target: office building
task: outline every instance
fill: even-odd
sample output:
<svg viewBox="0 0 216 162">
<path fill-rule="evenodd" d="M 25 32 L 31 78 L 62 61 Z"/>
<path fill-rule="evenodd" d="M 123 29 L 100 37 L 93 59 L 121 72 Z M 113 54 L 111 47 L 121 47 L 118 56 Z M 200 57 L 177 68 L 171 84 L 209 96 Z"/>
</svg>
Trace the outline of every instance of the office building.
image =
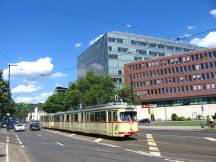
<svg viewBox="0 0 216 162">
<path fill-rule="evenodd" d="M 193 105 L 212 104 L 216 104 L 216 49 L 205 49 L 207 50 L 195 51 L 181 54 L 177 55 L 158 58 L 141 61 L 133 63 L 126 64 L 124 68 L 125 76 L 125 81 L 126 85 L 132 86 L 134 92 L 139 96 L 142 101 L 143 105 L 156 105 L 153 107 L 168 106 Z"/>
<path fill-rule="evenodd" d="M 202 49 L 202 48 L 191 45 L 191 44 L 179 42 L 177 43 L 174 41 L 153 37 L 147 36 L 128 33 L 118 32 L 109 32 L 105 34 L 98 40 L 82 53 L 78 57 L 78 63 L 77 68 L 78 72 L 78 79 L 83 76 L 85 76 L 86 71 L 90 69 L 94 71 L 97 74 L 104 75 L 108 75 L 112 77 L 115 81 L 116 85 L 120 87 L 124 85 L 124 64 L 137 61 L 149 59 L 157 57 L 161 57 L 173 55 L 186 52 L 194 51 Z"/>
</svg>

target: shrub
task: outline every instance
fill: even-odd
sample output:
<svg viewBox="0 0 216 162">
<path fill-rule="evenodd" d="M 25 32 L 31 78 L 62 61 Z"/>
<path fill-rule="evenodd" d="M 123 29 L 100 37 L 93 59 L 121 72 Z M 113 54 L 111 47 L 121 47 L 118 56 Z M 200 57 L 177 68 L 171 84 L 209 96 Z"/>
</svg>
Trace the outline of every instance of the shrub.
<svg viewBox="0 0 216 162">
<path fill-rule="evenodd" d="M 188 121 L 192 120 L 189 116 L 187 119 Z"/>
<path fill-rule="evenodd" d="M 200 120 L 201 120 L 202 115 L 198 114 L 197 119 Z"/>
<path fill-rule="evenodd" d="M 174 112 L 171 116 L 172 121 L 176 121 L 178 117 Z"/>
<path fill-rule="evenodd" d="M 213 117 L 213 119 L 216 119 L 216 111 L 215 114 Z"/>
</svg>

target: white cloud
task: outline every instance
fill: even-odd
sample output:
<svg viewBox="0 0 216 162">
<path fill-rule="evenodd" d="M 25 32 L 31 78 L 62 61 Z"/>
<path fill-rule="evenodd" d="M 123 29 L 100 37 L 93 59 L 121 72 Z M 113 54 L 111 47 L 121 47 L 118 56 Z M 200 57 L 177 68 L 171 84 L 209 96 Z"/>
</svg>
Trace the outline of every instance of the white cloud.
<svg viewBox="0 0 216 162">
<path fill-rule="evenodd" d="M 42 87 L 37 87 L 37 86 L 33 84 L 24 85 L 20 84 L 22 85 L 19 85 L 14 88 L 12 88 L 11 92 L 14 93 L 29 93 L 37 91 Z"/>
<path fill-rule="evenodd" d="M 216 17 L 216 9 L 214 9 L 209 12 L 209 13 L 215 17 Z"/>
<path fill-rule="evenodd" d="M 76 48 L 78 48 L 82 46 L 82 43 L 77 43 L 73 46 Z"/>
<path fill-rule="evenodd" d="M 27 80 L 36 79 L 39 77 L 41 77 L 41 74 L 45 74 L 53 72 L 52 71 L 54 66 L 51 62 L 51 58 L 47 57 L 43 58 L 41 58 L 35 61 L 24 61 L 16 63 L 14 63 L 18 66 L 12 66 L 10 72 L 11 72 L 11 76 L 15 78 L 23 79 Z M 5 77 L 7 80 L 8 70 L 8 69 L 9 68 L 3 70 L 4 79 Z"/>
<path fill-rule="evenodd" d="M 55 72 L 55 73 L 50 75 L 50 76 L 52 79 L 56 79 L 61 77 L 65 77 L 66 75 L 66 74 L 59 72 Z"/>
<path fill-rule="evenodd" d="M 194 29 L 196 27 L 194 26 L 187 26 L 187 29 L 190 30 Z"/>
<path fill-rule="evenodd" d="M 190 41 L 191 44 L 196 45 L 201 47 L 214 48 L 216 47 L 216 32 L 209 32 L 208 35 L 207 35 L 203 38 L 195 38 Z"/>
<path fill-rule="evenodd" d="M 132 26 L 133 25 L 127 24 L 126 27 L 131 28 Z"/>
<path fill-rule="evenodd" d="M 15 100 L 16 103 L 44 103 L 47 99 L 47 98 L 53 94 L 53 92 L 48 92 L 44 93 L 41 93 L 40 95 L 32 97 L 27 96 L 23 97 L 16 97 Z"/>
<path fill-rule="evenodd" d="M 103 34 L 100 35 L 94 39 L 89 42 L 89 45 L 92 45 L 93 44 L 103 36 Z"/>
</svg>

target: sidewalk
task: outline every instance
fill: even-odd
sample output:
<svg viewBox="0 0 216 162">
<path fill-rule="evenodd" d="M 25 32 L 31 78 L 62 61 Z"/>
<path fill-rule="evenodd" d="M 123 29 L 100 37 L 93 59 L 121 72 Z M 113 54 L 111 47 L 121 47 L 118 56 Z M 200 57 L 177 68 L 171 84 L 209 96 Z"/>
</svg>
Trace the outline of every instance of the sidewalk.
<svg viewBox="0 0 216 162">
<path fill-rule="evenodd" d="M 139 125 L 139 128 L 142 129 L 158 130 L 170 130 L 185 131 L 196 131 L 205 130 L 208 128 L 202 128 L 199 126 L 151 126 L 143 125 Z"/>
</svg>

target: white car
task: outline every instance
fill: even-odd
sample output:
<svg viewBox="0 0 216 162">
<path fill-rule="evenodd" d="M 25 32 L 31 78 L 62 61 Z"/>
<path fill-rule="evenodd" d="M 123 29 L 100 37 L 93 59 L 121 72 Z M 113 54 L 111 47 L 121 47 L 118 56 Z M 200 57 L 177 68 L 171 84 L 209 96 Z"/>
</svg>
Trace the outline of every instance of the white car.
<svg viewBox="0 0 216 162">
<path fill-rule="evenodd" d="M 17 131 L 25 131 L 25 124 L 15 124 L 14 126 L 14 130 Z"/>
</svg>

